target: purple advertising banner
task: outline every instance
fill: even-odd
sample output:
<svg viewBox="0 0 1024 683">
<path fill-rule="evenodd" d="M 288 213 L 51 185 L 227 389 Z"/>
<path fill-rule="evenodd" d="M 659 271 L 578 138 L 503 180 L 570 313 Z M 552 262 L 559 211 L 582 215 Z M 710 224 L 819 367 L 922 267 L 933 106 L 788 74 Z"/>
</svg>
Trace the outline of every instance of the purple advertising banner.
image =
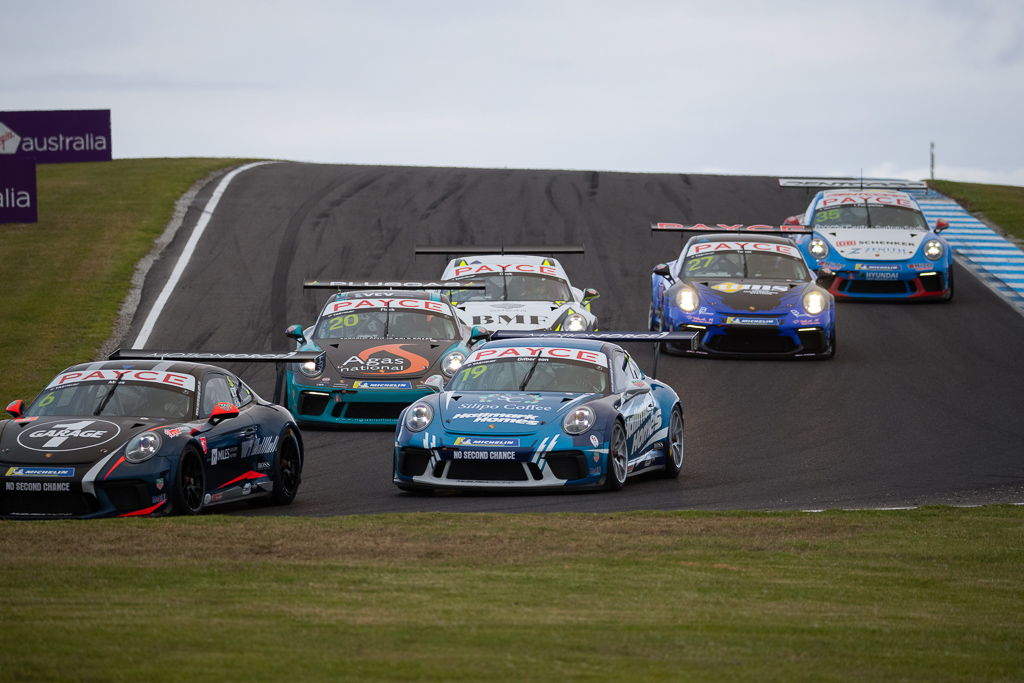
<svg viewBox="0 0 1024 683">
<path fill-rule="evenodd" d="M 36 174 L 35 163 L 31 160 L 3 159 L 0 163 L 0 223 L 37 223 L 37 211 Z"/>
<path fill-rule="evenodd" d="M 111 161 L 111 127 L 110 110 L 60 110 L 56 111 L 22 111 L 0 112 L 0 167 L 12 158 L 31 159 L 38 163 L 52 163 L 102 161 Z"/>
</svg>

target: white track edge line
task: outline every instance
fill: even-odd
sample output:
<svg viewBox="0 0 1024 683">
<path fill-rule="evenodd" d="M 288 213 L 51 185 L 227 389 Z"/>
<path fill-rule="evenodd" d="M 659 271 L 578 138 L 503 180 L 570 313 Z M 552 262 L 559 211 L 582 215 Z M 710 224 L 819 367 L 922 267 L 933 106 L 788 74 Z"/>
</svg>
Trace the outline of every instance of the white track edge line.
<svg viewBox="0 0 1024 683">
<path fill-rule="evenodd" d="M 132 348 L 143 348 L 147 342 L 150 335 L 166 303 L 176 286 L 189 262 L 197 244 L 211 218 L 216 207 L 230 182 L 239 174 L 254 167 L 277 162 L 267 161 L 260 161 L 251 163 L 238 167 L 224 176 L 215 189 L 203 210 L 165 285 L 144 322 Z"/>
</svg>

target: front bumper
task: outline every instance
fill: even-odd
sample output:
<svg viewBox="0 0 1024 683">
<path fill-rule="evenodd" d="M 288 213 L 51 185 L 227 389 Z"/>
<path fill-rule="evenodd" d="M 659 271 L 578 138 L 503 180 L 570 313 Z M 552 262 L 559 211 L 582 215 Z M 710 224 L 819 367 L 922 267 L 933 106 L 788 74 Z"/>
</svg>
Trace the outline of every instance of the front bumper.
<svg viewBox="0 0 1024 683">
<path fill-rule="evenodd" d="M 818 282 L 838 299 L 852 300 L 856 299 L 871 300 L 909 300 L 941 298 L 949 294 L 949 267 L 943 269 L 937 266 L 933 270 L 922 272 L 907 270 L 892 271 L 892 279 L 878 279 L 879 274 L 851 269 L 836 270 L 834 277 Z"/>
<path fill-rule="evenodd" d="M 416 381 L 409 381 L 409 388 L 381 389 L 358 389 L 316 386 L 307 386 L 289 381 L 286 398 L 287 406 L 298 423 L 305 424 L 368 426 L 394 426 L 402 410 L 413 402 L 432 393 L 429 388 L 419 388 Z"/>
<path fill-rule="evenodd" d="M 688 316 L 680 311 L 669 320 L 671 331 L 694 331 L 699 335 L 689 344 L 665 344 L 668 352 L 684 355 L 746 358 L 813 358 L 831 356 L 834 340 L 834 313 L 830 310 L 820 315 L 796 317 L 783 315 L 723 314 Z M 766 324 L 750 324 L 750 320 L 764 319 Z"/>
<path fill-rule="evenodd" d="M 394 483 L 400 488 L 408 490 L 456 489 L 463 490 L 523 490 L 594 489 L 603 487 L 607 471 L 608 446 L 585 448 L 566 442 L 565 448 L 545 448 L 546 439 L 524 448 L 483 448 L 454 446 L 458 437 L 446 435 L 443 443 L 427 448 L 421 435 L 399 439 L 394 452 Z"/>
</svg>

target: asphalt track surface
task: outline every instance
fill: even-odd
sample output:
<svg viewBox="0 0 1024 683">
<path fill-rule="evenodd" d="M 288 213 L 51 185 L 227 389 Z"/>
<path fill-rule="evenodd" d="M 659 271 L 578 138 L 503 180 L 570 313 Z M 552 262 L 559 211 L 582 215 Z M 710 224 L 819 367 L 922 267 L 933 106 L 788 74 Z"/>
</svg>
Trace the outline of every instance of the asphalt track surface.
<svg viewBox="0 0 1024 683">
<path fill-rule="evenodd" d="M 426 511 L 603 512 L 651 509 L 821 509 L 1024 501 L 1024 413 L 1021 409 L 1024 318 L 958 266 L 956 299 L 948 304 L 840 304 L 838 312 L 838 354 L 833 361 L 711 360 L 663 356 L 658 373 L 684 397 L 686 458 L 681 479 L 633 478 L 621 492 L 527 495 L 417 495 L 400 492 L 391 482 L 393 430 L 304 430 L 306 461 L 302 487 L 292 507 L 254 510 L 239 506 L 227 513 L 322 515 Z M 679 235 L 650 235 L 649 221 L 771 223 L 803 210 L 809 198 L 806 189 L 779 188 L 774 177 L 392 167 L 274 163 L 242 172 L 227 189 L 182 279 L 153 329 L 147 348 L 222 351 L 290 350 L 285 327 L 312 322 L 328 293 L 301 289 L 305 279 L 427 279 L 441 276 L 442 257 L 413 255 L 414 244 L 583 243 L 587 253 L 561 259 L 577 287 L 596 287 L 603 296 L 593 305 L 603 330 L 645 329 L 649 302 L 649 269 L 675 257 L 682 243 Z M 128 340 L 133 340 L 216 182 L 198 196 L 174 242 L 150 272 Z M 272 396 L 273 365 L 229 365 L 266 397 Z M 634 346 L 630 351 L 649 369 L 650 350 Z"/>
</svg>

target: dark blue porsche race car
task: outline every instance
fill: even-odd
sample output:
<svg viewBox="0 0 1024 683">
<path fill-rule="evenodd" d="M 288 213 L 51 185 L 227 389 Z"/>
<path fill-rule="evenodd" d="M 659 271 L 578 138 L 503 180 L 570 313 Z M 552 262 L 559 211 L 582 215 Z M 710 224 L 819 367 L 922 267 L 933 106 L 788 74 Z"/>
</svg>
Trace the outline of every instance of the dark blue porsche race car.
<svg viewBox="0 0 1024 683">
<path fill-rule="evenodd" d="M 0 422 L 0 515 L 13 518 L 94 517 L 195 514 L 215 505 L 242 500 L 287 504 L 293 501 L 301 480 L 303 445 L 299 430 L 287 410 L 262 399 L 237 376 L 218 367 L 184 360 L 218 358 L 225 361 L 302 361 L 315 359 L 316 354 L 171 354 L 141 351 L 120 353 L 122 360 L 79 364 L 60 372 L 29 405 L 14 400 L 7 408 L 13 419 Z M 174 360 L 123 360 L 129 357 L 170 357 Z"/>
<path fill-rule="evenodd" d="M 666 344 L 666 350 L 687 355 L 753 357 L 832 358 L 836 349 L 834 297 L 818 284 L 794 242 L 783 236 L 764 234 L 769 231 L 787 229 L 768 226 L 728 226 L 735 231 L 695 235 L 688 240 L 676 260 L 654 267 L 652 275 L 652 299 L 649 324 L 652 330 L 672 331 L 689 330 L 698 334 L 690 344 Z M 657 222 L 651 229 L 657 231 L 693 231 L 720 230 L 726 226 L 684 225 Z"/>
<path fill-rule="evenodd" d="M 596 489 L 618 490 L 635 474 L 660 469 L 666 477 L 678 477 L 683 464 L 683 403 L 671 386 L 645 375 L 625 350 L 610 341 L 686 341 L 694 333 L 556 333 L 494 332 L 494 340 L 478 346 L 444 388 L 439 378 L 430 383 L 438 391 L 403 410 L 396 432 L 393 480 L 400 489 L 537 490 Z"/>
</svg>

